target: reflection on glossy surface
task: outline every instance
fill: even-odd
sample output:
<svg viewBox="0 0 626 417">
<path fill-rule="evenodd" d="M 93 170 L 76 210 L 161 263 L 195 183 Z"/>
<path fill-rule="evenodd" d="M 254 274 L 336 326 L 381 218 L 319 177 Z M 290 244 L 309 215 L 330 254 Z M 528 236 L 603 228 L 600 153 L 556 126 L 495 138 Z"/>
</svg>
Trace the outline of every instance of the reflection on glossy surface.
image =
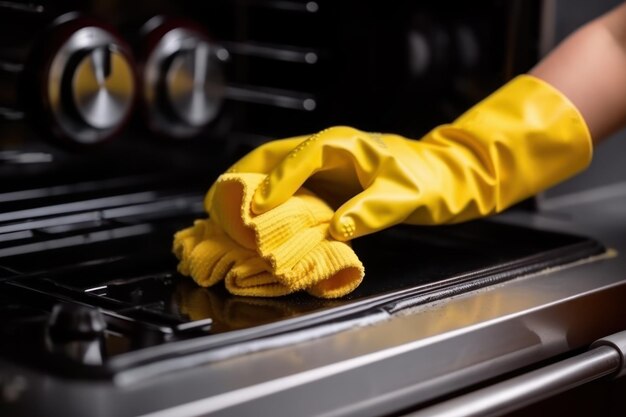
<svg viewBox="0 0 626 417">
<path fill-rule="evenodd" d="M 242 329 L 290 318 L 324 307 L 331 307 L 342 303 L 337 301 L 318 300 L 306 295 L 280 298 L 281 299 L 244 297 L 230 295 L 222 288 L 205 288 L 199 287 L 190 280 L 181 280 L 176 287 L 173 297 L 173 305 L 177 306 L 180 314 L 188 316 L 191 321 L 213 318 L 212 332 L 219 333 L 233 330 Z"/>
<path fill-rule="evenodd" d="M 90 258 L 91 251 L 78 251 L 71 245 L 40 253 L 30 253 L 4 258 L 5 266 L 28 271 L 28 275 L 7 279 L 0 283 L 1 293 L 15 292 L 16 298 L 40 294 L 46 297 L 34 305 L 44 312 L 49 310 L 48 300 L 71 297 L 103 311 L 108 324 L 105 337 L 105 362 L 152 347 L 194 338 L 204 349 L 235 340 L 243 341 L 311 326 L 325 325 L 355 314 L 361 314 L 383 308 L 393 313 L 437 299 L 450 297 L 476 289 L 596 253 L 603 247 L 584 238 L 485 222 L 434 228 L 399 227 L 354 241 L 354 249 L 364 264 L 367 275 L 363 283 L 356 291 L 341 299 L 323 300 L 301 293 L 271 299 L 232 296 L 221 285 L 208 289 L 198 287 L 192 280 L 182 277 L 174 271 L 175 259 L 169 251 L 173 233 L 193 221 L 190 217 L 167 212 L 147 224 L 125 217 L 129 224 L 121 228 L 150 227 L 145 233 L 116 239 L 114 245 L 100 240 L 90 242 L 103 258 L 97 261 Z M 452 329 L 460 329 L 501 308 L 510 311 L 520 303 L 551 294 L 517 293 L 513 301 L 500 299 L 489 290 L 480 299 L 459 309 L 451 308 L 438 312 L 437 318 L 419 326 L 424 335 Z M 50 227 L 45 227 L 39 241 L 24 243 L 37 245 L 80 237 L 119 235 L 120 225 L 102 222 L 50 233 Z M 16 356 L 26 357 L 39 356 L 38 328 L 46 325 L 46 314 L 24 327 L 35 336 L 22 338 L 27 343 L 8 346 Z M 0 326 L 0 339 L 7 337 L 23 324 L 17 317 Z M 383 338 L 380 343 L 404 336 L 404 331 Z M 551 334 L 543 332 L 540 337 L 553 345 Z M 514 334 L 521 337 L 521 332 L 515 329 Z M 123 206 L 110 209 L 127 209 Z"/>
</svg>

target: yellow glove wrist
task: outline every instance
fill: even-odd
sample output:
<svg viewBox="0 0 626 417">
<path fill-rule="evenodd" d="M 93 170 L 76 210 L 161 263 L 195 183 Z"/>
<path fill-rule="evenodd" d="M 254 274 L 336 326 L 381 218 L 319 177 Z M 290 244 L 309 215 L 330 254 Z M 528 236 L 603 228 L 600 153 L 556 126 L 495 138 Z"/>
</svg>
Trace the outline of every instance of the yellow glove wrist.
<svg viewBox="0 0 626 417">
<path fill-rule="evenodd" d="M 451 124 L 437 127 L 422 139 L 419 146 L 424 148 L 419 157 L 447 161 L 444 167 L 439 167 L 440 185 L 453 193 L 435 191 L 428 196 L 423 196 L 421 206 L 409 217 L 408 222 L 419 224 L 435 224 L 462 221 L 500 212 L 518 202 L 550 187 L 582 170 L 589 165 L 592 155 L 592 143 L 589 131 L 582 117 L 574 105 L 556 89 L 541 80 L 529 75 L 522 75 L 517 77 L 466 112 Z M 425 173 L 416 171 L 415 175 L 424 181 Z M 425 164 L 415 163 L 415 168 Z M 423 189 L 433 189 L 426 185 Z"/>
<path fill-rule="evenodd" d="M 336 239 L 345 240 L 371 233 L 402 222 L 427 225 L 463 221 L 499 212 L 521 200 L 547 188 L 585 168 L 591 160 L 592 150 L 590 134 L 582 117 L 569 100 L 548 84 L 531 76 L 523 75 L 516 78 L 473 107 L 451 124 L 439 126 L 418 141 L 391 134 L 373 134 L 342 126 L 327 129 L 306 139 L 302 137 L 268 143 L 255 150 L 233 166 L 232 171 L 269 174 L 256 192 L 251 206 L 255 213 L 262 213 L 284 203 L 304 184 L 336 209 L 330 224 L 330 232 Z"/>
</svg>

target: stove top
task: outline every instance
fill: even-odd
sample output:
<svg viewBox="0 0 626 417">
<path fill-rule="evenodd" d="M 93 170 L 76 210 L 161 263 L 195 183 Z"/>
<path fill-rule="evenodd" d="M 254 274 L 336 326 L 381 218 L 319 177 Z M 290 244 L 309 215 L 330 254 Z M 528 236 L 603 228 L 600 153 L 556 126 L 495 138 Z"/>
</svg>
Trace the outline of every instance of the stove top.
<svg viewBox="0 0 626 417">
<path fill-rule="evenodd" d="M 177 261 L 171 253 L 172 234 L 203 215 L 202 203 L 203 189 L 182 186 L 190 182 L 183 178 L 157 176 L 138 176 L 27 189 L 0 194 L 0 356 L 49 373 L 79 378 L 107 378 L 147 363 L 182 358 L 191 353 L 247 343 L 293 331 L 346 321 L 382 310 L 390 312 L 461 293 L 602 253 L 603 246 L 589 238 L 489 221 L 478 221 L 454 226 L 426 227 L 401 226 L 353 241 L 353 247 L 367 269 L 364 282 L 354 293 L 337 300 L 322 300 L 302 293 L 278 298 L 248 298 L 229 295 L 222 287 L 202 288 L 176 272 Z"/>
</svg>

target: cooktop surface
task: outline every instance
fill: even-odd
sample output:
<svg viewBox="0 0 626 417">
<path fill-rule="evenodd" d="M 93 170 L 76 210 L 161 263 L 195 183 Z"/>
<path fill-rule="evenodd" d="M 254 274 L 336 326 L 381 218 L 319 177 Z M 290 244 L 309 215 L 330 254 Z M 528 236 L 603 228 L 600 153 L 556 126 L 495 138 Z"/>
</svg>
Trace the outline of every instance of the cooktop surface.
<svg viewBox="0 0 626 417">
<path fill-rule="evenodd" d="M 435 227 L 402 226 L 355 240 L 352 245 L 367 270 L 364 282 L 356 291 L 340 299 L 330 300 L 318 299 L 304 293 L 275 298 L 249 298 L 230 295 L 222 286 L 203 288 L 176 272 L 177 261 L 171 252 L 173 233 L 205 215 L 202 207 L 203 189 L 183 186 L 190 181 L 169 175 L 147 175 L 26 189 L 0 194 L 0 349 L 0 354 L 28 365 L 63 374 L 105 378 L 123 369 L 200 349 L 210 349 L 328 323 L 379 309 L 396 310 L 402 305 L 413 305 L 475 289 L 603 252 L 604 248 L 598 242 L 582 237 L 487 221 L 477 221 L 459 225 Z"/>
</svg>

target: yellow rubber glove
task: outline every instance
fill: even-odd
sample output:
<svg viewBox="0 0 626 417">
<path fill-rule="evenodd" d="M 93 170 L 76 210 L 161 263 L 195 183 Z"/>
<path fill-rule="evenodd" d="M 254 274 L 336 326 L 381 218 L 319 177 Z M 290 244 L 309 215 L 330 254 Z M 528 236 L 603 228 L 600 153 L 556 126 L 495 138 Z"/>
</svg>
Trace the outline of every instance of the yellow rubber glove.
<svg viewBox="0 0 626 417">
<path fill-rule="evenodd" d="M 516 78 L 473 107 L 451 124 L 439 126 L 418 141 L 391 134 L 366 133 L 349 127 L 332 127 L 312 136 L 271 142 L 254 150 L 231 168 L 232 172 L 253 172 L 269 174 L 254 196 L 252 208 L 258 214 L 282 204 L 304 184 L 337 208 L 329 229 L 335 239 L 346 240 L 371 233 L 399 223 L 427 225 L 459 222 L 496 213 L 569 177 L 585 168 L 591 160 L 592 148 L 590 135 L 582 117 L 570 101 L 550 85 L 532 76 L 523 75 Z"/>
</svg>

